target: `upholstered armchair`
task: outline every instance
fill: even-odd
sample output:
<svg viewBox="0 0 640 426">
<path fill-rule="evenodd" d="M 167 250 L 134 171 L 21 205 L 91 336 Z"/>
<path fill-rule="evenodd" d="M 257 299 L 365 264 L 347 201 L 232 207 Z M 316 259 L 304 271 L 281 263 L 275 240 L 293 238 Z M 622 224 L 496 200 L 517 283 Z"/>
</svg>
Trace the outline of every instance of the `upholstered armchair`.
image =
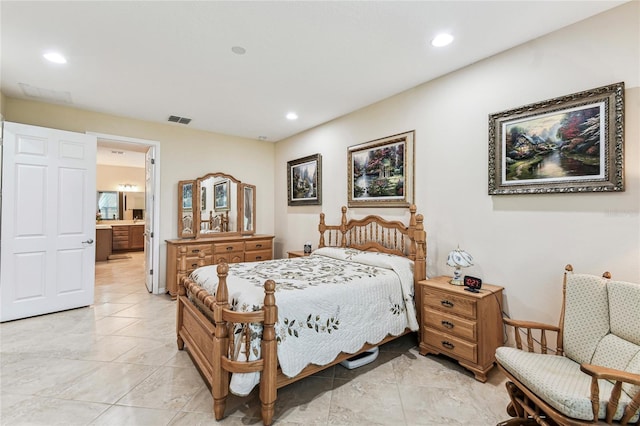
<svg viewBox="0 0 640 426">
<path fill-rule="evenodd" d="M 533 423 L 544 425 L 584 425 L 598 423 L 640 424 L 640 284 L 612 280 L 609 273 L 599 276 L 573 273 L 572 265 L 567 265 L 563 282 L 563 304 L 558 326 L 507 319 L 503 321 L 515 330 L 515 347 L 499 347 L 496 352 L 497 363 L 508 379 L 506 385 L 511 401 L 506 411 L 514 418 L 499 425 L 519 425 Z M 548 345 L 554 336 L 556 345 Z M 526 347 L 521 336 L 526 336 Z"/>
</svg>

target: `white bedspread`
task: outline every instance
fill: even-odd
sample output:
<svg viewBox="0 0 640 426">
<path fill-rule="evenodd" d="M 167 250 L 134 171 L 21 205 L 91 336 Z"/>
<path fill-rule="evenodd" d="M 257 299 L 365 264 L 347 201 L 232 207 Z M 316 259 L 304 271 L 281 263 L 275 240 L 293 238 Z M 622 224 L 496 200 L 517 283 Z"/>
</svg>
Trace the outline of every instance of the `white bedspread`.
<svg viewBox="0 0 640 426">
<path fill-rule="evenodd" d="M 366 343 L 376 344 L 389 334 L 399 336 L 407 327 L 414 331 L 418 329 L 414 301 L 413 262 L 406 258 L 380 253 L 338 248 L 320 248 L 310 256 L 259 262 L 230 264 L 227 282 L 232 309 L 238 311 L 253 311 L 262 308 L 264 297 L 263 284 L 269 278 L 276 282 L 276 303 L 278 307 L 278 321 L 276 325 L 279 364 L 284 374 L 292 378 L 309 364 L 323 365 L 329 363 L 341 352 L 354 353 Z M 192 279 L 214 296 L 218 281 L 215 264 L 197 269 L 192 274 Z M 233 394 L 247 395 L 259 381 L 259 373 L 233 374 L 230 387 Z M 253 339 L 249 353 L 249 360 L 258 359 L 260 352 L 259 339 Z M 238 333 L 235 333 L 240 360 L 247 358 Z M 252 335 L 261 336 L 261 326 L 251 324 Z"/>
</svg>

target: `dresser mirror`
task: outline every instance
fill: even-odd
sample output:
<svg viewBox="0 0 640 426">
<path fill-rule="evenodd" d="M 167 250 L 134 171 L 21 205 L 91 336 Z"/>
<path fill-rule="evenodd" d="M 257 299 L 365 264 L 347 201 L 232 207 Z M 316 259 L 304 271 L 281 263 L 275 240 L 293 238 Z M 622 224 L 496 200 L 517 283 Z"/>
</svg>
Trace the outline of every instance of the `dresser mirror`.
<svg viewBox="0 0 640 426">
<path fill-rule="evenodd" d="M 255 186 L 243 183 L 234 177 L 224 173 L 217 172 L 207 174 L 194 180 L 179 181 L 178 226 L 178 233 L 180 238 L 204 238 L 225 235 L 251 235 L 255 233 Z"/>
</svg>

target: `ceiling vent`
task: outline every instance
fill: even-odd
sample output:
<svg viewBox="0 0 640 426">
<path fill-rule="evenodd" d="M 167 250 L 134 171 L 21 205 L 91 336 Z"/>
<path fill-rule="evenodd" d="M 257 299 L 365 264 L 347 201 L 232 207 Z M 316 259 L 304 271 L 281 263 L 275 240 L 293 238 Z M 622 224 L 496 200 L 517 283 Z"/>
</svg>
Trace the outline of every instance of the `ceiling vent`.
<svg viewBox="0 0 640 426">
<path fill-rule="evenodd" d="M 170 115 L 168 119 L 169 122 L 173 122 L 188 125 L 191 121 L 192 119 L 184 117 L 174 116 L 176 115 Z"/>
</svg>

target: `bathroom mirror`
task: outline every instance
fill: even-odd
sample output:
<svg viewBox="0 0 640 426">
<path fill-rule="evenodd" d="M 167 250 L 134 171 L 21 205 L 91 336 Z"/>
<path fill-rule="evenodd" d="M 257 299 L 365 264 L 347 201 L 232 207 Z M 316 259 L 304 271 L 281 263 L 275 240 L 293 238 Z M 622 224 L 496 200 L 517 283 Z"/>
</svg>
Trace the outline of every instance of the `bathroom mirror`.
<svg viewBox="0 0 640 426">
<path fill-rule="evenodd" d="M 241 183 L 238 179 L 226 173 L 217 172 L 207 174 L 194 180 L 179 181 L 179 203 L 178 226 L 180 238 L 201 238 L 238 234 L 248 235 L 255 233 L 255 186 Z M 245 204 L 245 195 L 251 198 Z M 249 216 L 245 219 L 245 213 Z"/>
<path fill-rule="evenodd" d="M 96 220 L 119 220 L 122 216 L 122 195 L 116 191 L 97 191 L 96 203 L 97 201 L 96 210 Z"/>
</svg>

